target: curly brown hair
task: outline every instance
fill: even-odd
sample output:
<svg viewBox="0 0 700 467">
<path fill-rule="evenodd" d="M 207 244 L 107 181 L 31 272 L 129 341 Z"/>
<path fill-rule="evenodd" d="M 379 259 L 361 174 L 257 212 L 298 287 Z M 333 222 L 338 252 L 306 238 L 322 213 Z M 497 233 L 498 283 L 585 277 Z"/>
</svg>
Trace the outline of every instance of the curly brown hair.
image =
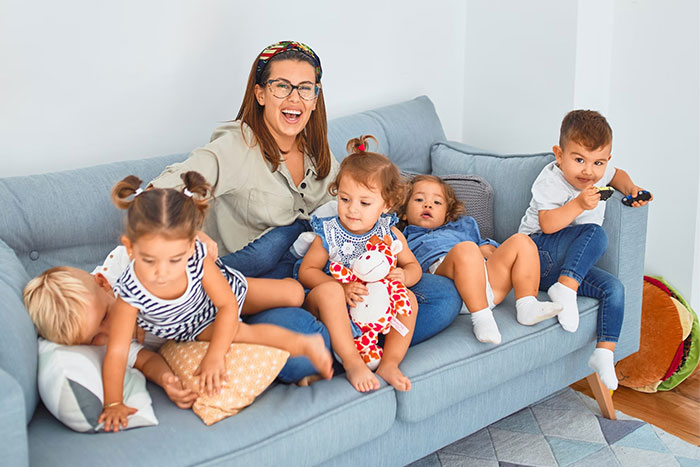
<svg viewBox="0 0 700 467">
<path fill-rule="evenodd" d="M 454 221 L 466 213 L 465 205 L 462 201 L 458 199 L 453 188 L 441 178 L 433 175 L 417 175 L 408 182 L 408 188 L 403 201 L 398 210 L 397 214 L 400 219 L 405 220 L 407 212 L 407 206 L 413 194 L 414 188 L 418 182 L 425 181 L 436 183 L 442 187 L 446 204 L 446 213 L 445 224 Z"/>
</svg>

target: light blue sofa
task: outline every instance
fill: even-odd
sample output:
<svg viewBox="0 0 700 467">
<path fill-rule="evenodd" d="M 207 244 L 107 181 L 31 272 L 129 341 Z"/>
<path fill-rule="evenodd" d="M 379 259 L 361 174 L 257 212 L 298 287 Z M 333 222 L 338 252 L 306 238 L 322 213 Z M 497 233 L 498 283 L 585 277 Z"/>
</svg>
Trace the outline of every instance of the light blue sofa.
<svg viewBox="0 0 700 467">
<path fill-rule="evenodd" d="M 400 394 L 384 383 L 379 390 L 364 395 L 353 390 L 342 375 L 304 388 L 278 384 L 237 415 L 207 428 L 191 411 L 177 409 L 157 386 L 148 385 L 160 425 L 111 434 L 79 434 L 62 425 L 44 408 L 37 394 L 37 338 L 21 300 L 21 291 L 29 279 L 51 266 L 66 264 L 91 270 L 119 240 L 121 213 L 110 204 L 109 191 L 114 182 L 132 172 L 149 181 L 168 164 L 186 158 L 186 153 L 41 175 L 0 179 L 0 408 L 0 465 L 142 465 L 146 466 L 231 465 L 402 465 L 420 458 L 542 398 L 592 373 L 585 363 L 594 346 L 597 301 L 580 298 L 581 323 L 575 334 L 564 332 L 554 318 L 529 328 L 516 323 L 512 294 L 494 313 L 504 339 L 498 347 L 480 343 L 474 338 L 468 316 L 460 316 L 444 332 L 409 350 L 400 368 L 414 382 L 412 391 Z M 332 152 L 343 156 L 346 140 L 364 133 L 376 135 L 381 151 L 388 155 L 405 171 L 440 174 L 466 173 L 482 175 L 494 188 L 495 236 L 499 241 L 514 233 L 530 198 L 529 187 L 539 171 L 552 155 L 500 156 L 477 153 L 468 146 L 447 142 L 432 102 L 426 97 L 333 120 L 328 124 Z M 616 358 L 623 358 L 638 349 L 647 210 L 623 207 L 619 195 L 607 202 L 605 227 L 610 245 L 599 265 L 620 277 L 626 288 L 626 314 Z"/>
</svg>

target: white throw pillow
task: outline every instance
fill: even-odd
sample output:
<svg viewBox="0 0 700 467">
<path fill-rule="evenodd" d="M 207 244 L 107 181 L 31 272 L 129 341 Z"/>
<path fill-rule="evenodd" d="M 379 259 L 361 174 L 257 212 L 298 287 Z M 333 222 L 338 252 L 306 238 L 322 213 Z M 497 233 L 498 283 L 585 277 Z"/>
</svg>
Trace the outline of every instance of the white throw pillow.
<svg viewBox="0 0 700 467">
<path fill-rule="evenodd" d="M 103 409 L 102 364 L 106 350 L 105 346 L 95 346 L 83 345 L 69 346 L 57 344 L 39 337 L 38 389 L 43 403 L 56 418 L 75 431 L 84 432 L 93 432 L 102 431 L 104 425 L 96 423 Z M 142 373 L 132 367 L 142 346 L 136 343 L 132 343 L 129 354 L 129 363 L 125 374 L 123 398 L 125 404 L 138 410 L 135 414 L 128 417 L 128 428 L 157 425 L 158 421 L 153 411 L 151 398 L 146 388 L 146 380 Z"/>
</svg>

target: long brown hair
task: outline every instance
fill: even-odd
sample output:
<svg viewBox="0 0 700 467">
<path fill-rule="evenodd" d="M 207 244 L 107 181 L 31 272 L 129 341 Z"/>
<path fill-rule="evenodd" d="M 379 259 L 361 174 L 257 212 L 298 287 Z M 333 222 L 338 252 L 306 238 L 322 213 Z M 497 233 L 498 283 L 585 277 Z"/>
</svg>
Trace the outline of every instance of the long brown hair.
<svg viewBox="0 0 700 467">
<path fill-rule="evenodd" d="M 274 170 L 278 169 L 282 159 L 282 151 L 265 123 L 263 117 L 264 107 L 259 104 L 255 95 L 255 85 L 264 86 L 270 75 L 270 64 L 277 61 L 290 60 L 309 64 L 315 67 L 313 61 L 304 53 L 294 50 L 290 50 L 278 54 L 270 59 L 258 82 L 256 80 L 257 56 L 252 65 L 242 103 L 236 118 L 250 127 L 257 141 L 247 143 L 252 145 L 259 144 L 263 154 Z M 322 86 L 320 87 L 316 102 L 316 108 L 312 113 L 304 129 L 297 138 L 299 150 L 310 154 L 315 164 L 317 173 L 317 179 L 323 179 L 329 174 L 331 166 L 331 154 L 327 137 L 327 117 Z"/>
<path fill-rule="evenodd" d="M 139 192 L 142 181 L 134 175 L 129 175 L 115 185 L 112 191 L 112 200 L 118 208 L 127 210 L 127 215 L 125 219 L 125 235 L 133 242 L 137 241 L 141 236 L 148 234 L 159 234 L 172 239 L 193 239 L 201 226 L 209 205 L 208 201 L 211 194 L 211 186 L 200 173 L 193 171 L 189 171 L 180 175 L 185 185 L 183 190 L 154 188 Z M 132 199 L 126 199 L 133 195 Z"/>
<path fill-rule="evenodd" d="M 377 142 L 376 138 L 371 135 L 363 135 L 358 138 L 354 138 L 348 141 L 346 148 L 349 154 L 341 163 L 340 168 L 335 180 L 329 186 L 329 194 L 337 196 L 339 184 L 342 178 L 348 176 L 358 183 L 368 188 L 379 188 L 383 199 L 387 206 L 392 210 L 402 202 L 405 190 L 405 185 L 402 180 L 399 170 L 394 163 L 383 154 L 368 151 L 368 144 L 370 140 Z"/>
</svg>

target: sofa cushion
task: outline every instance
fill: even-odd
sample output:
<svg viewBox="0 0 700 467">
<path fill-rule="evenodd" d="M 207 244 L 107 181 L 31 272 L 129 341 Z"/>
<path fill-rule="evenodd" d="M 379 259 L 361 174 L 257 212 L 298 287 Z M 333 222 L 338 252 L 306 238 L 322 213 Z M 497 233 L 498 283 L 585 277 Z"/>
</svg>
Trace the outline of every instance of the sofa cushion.
<svg viewBox="0 0 700 467">
<path fill-rule="evenodd" d="M 524 326 L 517 323 L 515 315 L 515 300 L 512 293 L 494 309 L 493 314 L 503 338 L 501 345 L 481 343 L 474 337 L 470 317 L 458 316 L 453 324 L 435 337 L 410 348 L 401 365 L 401 371 L 412 380 L 412 389 L 408 392 L 397 392 L 397 419 L 408 422 L 418 422 L 455 404 L 533 370 L 560 359 L 566 355 L 588 345 L 595 343 L 598 301 L 587 297 L 579 297 L 580 323 L 577 333 L 565 332 L 554 317 L 532 326 Z M 540 292 L 540 300 L 547 300 L 545 292 Z"/>
<path fill-rule="evenodd" d="M 495 240 L 501 242 L 517 231 L 520 221 L 526 210 L 531 198 L 531 186 L 537 176 L 545 165 L 554 160 L 554 155 L 550 153 L 542 153 L 526 155 L 504 155 L 484 153 L 475 153 L 461 143 L 444 141 L 434 144 L 431 151 L 432 172 L 439 176 L 458 173 L 480 175 L 488 181 L 494 190 L 494 198 Z"/>
<path fill-rule="evenodd" d="M 106 346 L 76 345 L 71 346 L 63 345 L 39 338 L 39 363 L 38 386 L 43 403 L 56 418 L 75 431 L 92 433 L 103 430 L 103 424 L 97 421 L 103 410 L 103 393 L 102 364 L 106 350 Z M 136 413 L 128 417 L 128 428 L 154 425 L 158 423 L 153 411 L 151 398 L 146 389 L 146 380 L 141 372 L 131 367 L 126 367 L 123 389 L 123 400 L 126 405 L 137 409 Z M 129 355 L 133 365 L 141 346 L 132 343 Z"/>
<path fill-rule="evenodd" d="M 141 465 L 145 466 L 236 465 L 277 465 L 288 463 L 296 465 L 315 465 L 376 438 L 388 430 L 395 421 L 396 403 L 394 390 L 385 384 L 378 390 L 364 395 L 355 391 L 343 376 L 327 381 L 321 381 L 307 387 L 278 384 L 264 392 L 254 403 L 237 414 L 208 427 L 191 411 L 178 409 L 167 397 L 162 389 L 149 383 L 148 387 L 160 425 L 116 433 L 100 433 L 91 436 L 87 443 L 84 435 L 72 431 L 58 422 L 41 405 L 28 428 L 31 465 L 54 465 L 59 458 L 62 465 L 84 465 L 86 459 L 98 460 L 101 466 Z"/>
<path fill-rule="evenodd" d="M 275 379 L 286 362 L 289 355 L 287 351 L 255 344 L 232 343 L 224 358 L 228 381 L 223 383 L 220 391 L 212 395 L 205 394 L 200 387 L 200 377 L 194 375 L 208 349 L 209 342 L 177 342 L 170 340 L 160 347 L 159 352 L 185 387 L 199 394 L 193 405 L 192 409 L 206 425 L 210 425 L 235 414 L 252 403 Z"/>
<path fill-rule="evenodd" d="M 187 155 L 178 154 L 132 161 L 124 161 L 73 170 L 21 177 L 15 177 L 0 179 L 0 198 L 6 206 L 0 212 L 0 237 L 14 250 L 29 275 L 33 277 L 55 265 L 66 265 L 88 270 L 101 263 L 118 242 L 121 234 L 123 213 L 112 204 L 110 197 L 111 189 L 116 182 L 130 174 L 135 174 L 146 182 L 159 174 L 169 163 L 183 160 Z"/>
<path fill-rule="evenodd" d="M 466 214 L 474 218 L 478 225 L 482 238 L 493 238 L 494 234 L 493 204 L 494 194 L 493 188 L 483 177 L 476 175 L 446 175 L 441 177 L 455 190 L 456 197 L 465 203 Z"/>
<path fill-rule="evenodd" d="M 37 380 L 37 336 L 32 321 L 23 304 L 22 291 L 30 278 L 14 252 L 0 239 L 0 297 L 0 347 L 0 367 L 12 376 L 21 386 L 24 398 L 24 409 L 27 422 L 32 418 L 38 399 Z"/>
<path fill-rule="evenodd" d="M 412 100 L 352 115 L 331 120 L 328 125 L 328 136 L 331 149 L 337 159 L 342 160 L 347 156 L 346 145 L 349 139 L 369 134 L 377 138 L 379 145 L 377 152 L 387 155 L 402 170 L 419 173 L 430 173 L 430 148 L 434 141 L 445 139 L 444 131 L 433 104 L 427 96 L 421 96 Z"/>
</svg>

